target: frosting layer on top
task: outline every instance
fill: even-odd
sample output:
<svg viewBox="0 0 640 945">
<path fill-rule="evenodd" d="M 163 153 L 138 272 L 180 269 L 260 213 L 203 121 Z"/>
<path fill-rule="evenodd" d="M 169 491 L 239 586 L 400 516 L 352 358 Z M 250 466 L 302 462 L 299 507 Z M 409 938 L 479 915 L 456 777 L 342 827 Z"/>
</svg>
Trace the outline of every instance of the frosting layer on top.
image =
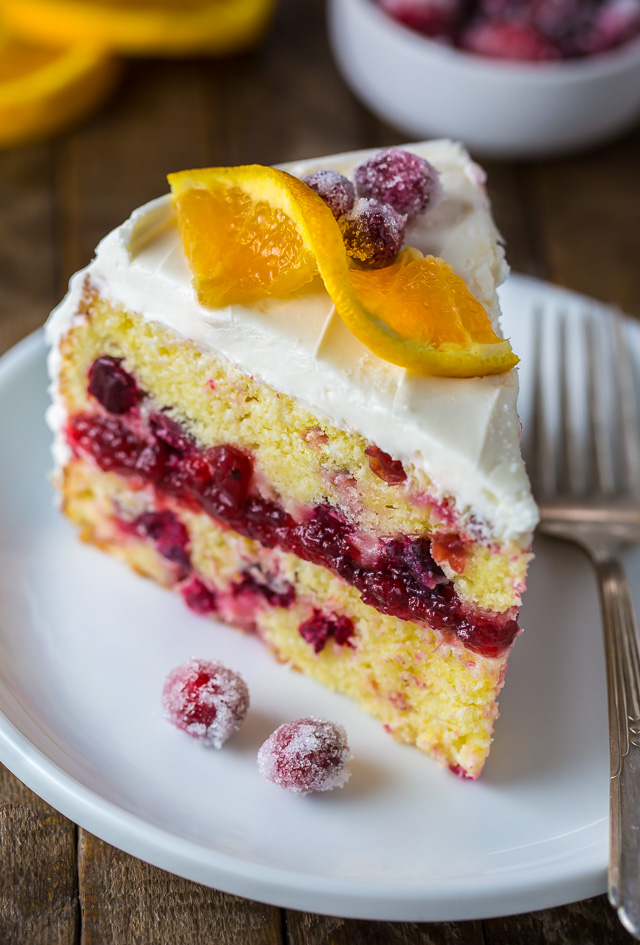
<svg viewBox="0 0 640 945">
<path fill-rule="evenodd" d="M 134 211 L 131 218 L 103 239 L 90 266 L 73 277 L 68 295 L 48 319 L 47 336 L 53 347 L 50 365 L 54 379 L 57 372 L 56 344 L 73 323 L 87 275 L 105 298 L 162 324 L 236 364 L 242 371 L 290 396 L 343 429 L 356 431 L 402 462 L 422 469 L 432 480 L 439 497 L 451 497 L 460 516 L 487 529 L 490 540 L 528 542 L 538 516 L 520 454 L 520 426 L 516 410 L 518 379 L 514 371 L 498 376 L 463 379 L 422 377 L 379 359 L 346 329 L 318 279 L 292 297 L 209 310 L 198 303 L 178 232 L 172 200 L 166 195 Z M 408 229 L 406 243 L 447 260 L 488 312 L 495 330 L 499 333 L 499 311 L 496 290 L 507 272 L 500 240 L 490 215 L 481 170 L 460 146 L 448 141 L 434 141 L 406 146 L 429 160 L 439 170 L 445 195 L 439 205 L 417 219 Z M 282 166 L 297 177 L 319 168 L 331 168 L 346 174 L 374 151 L 359 151 Z M 48 420 L 58 432 L 65 421 L 54 385 L 54 405 Z"/>
</svg>

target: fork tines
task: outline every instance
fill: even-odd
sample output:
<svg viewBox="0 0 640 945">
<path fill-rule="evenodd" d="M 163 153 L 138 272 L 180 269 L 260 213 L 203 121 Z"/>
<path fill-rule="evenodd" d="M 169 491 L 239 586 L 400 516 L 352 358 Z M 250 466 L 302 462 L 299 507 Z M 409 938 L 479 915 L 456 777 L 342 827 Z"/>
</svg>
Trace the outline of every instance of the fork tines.
<svg viewBox="0 0 640 945">
<path fill-rule="evenodd" d="M 529 451 L 529 465 L 534 491 L 538 499 L 595 495 L 602 497 L 640 496 L 640 433 L 634 376 L 623 315 L 610 310 L 550 314 L 540 307 L 534 312 L 534 344 L 533 415 Z"/>
</svg>

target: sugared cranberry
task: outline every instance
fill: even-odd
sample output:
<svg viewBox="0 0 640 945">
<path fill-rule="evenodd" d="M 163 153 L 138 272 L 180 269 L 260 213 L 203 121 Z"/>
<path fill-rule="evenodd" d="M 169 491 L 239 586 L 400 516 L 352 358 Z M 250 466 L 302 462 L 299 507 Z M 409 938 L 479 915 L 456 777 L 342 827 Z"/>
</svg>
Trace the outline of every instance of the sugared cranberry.
<svg viewBox="0 0 640 945">
<path fill-rule="evenodd" d="M 344 786 L 351 774 L 346 765 L 351 755 L 344 728 L 336 723 L 312 718 L 304 718 L 283 724 L 263 743 L 258 753 L 258 769 L 265 779 L 295 794 L 307 794 L 317 791 L 325 791 Z"/>
<path fill-rule="evenodd" d="M 459 18 L 463 8 L 462 0 L 378 0 L 379 5 L 396 20 L 428 36 L 438 37 L 451 36 L 455 25 Z"/>
<path fill-rule="evenodd" d="M 362 198 L 357 201 L 352 211 L 341 217 L 339 223 L 347 254 L 356 261 L 365 269 L 378 269 L 389 265 L 393 262 L 401 248 L 405 237 L 406 223 L 405 217 L 395 211 L 391 205 L 380 203 L 376 200 Z"/>
<path fill-rule="evenodd" d="M 302 178 L 303 182 L 322 198 L 329 207 L 336 219 L 352 209 L 355 201 L 355 187 L 347 178 L 335 171 L 328 169 L 320 169 Z"/>
<path fill-rule="evenodd" d="M 407 477 L 402 464 L 399 460 L 393 460 L 391 456 L 374 445 L 365 449 L 365 453 L 369 458 L 369 465 L 373 473 L 381 479 L 390 485 L 396 485 L 406 481 Z"/>
<path fill-rule="evenodd" d="M 601 53 L 616 47 L 640 35 L 640 0 L 606 0 L 605 4 L 599 7 L 593 19 L 590 29 L 586 30 L 580 40 L 581 52 L 587 55 Z"/>
<path fill-rule="evenodd" d="M 122 367 L 122 359 L 109 356 L 101 356 L 95 360 L 89 368 L 88 377 L 88 392 L 110 413 L 114 415 L 121 415 L 126 413 L 137 404 L 141 396 L 134 377 Z"/>
<path fill-rule="evenodd" d="M 190 659 L 170 672 L 164 684 L 162 702 L 166 718 L 176 726 L 198 740 L 204 745 L 219 748 L 242 724 L 249 706 L 249 693 L 246 684 L 240 675 L 218 662 L 196 659 Z"/>
<path fill-rule="evenodd" d="M 187 573 L 190 569 L 190 560 L 188 550 L 189 537 L 186 528 L 173 512 L 169 510 L 164 510 L 160 512 L 146 512 L 139 516 L 134 523 L 138 531 L 149 538 L 154 542 L 159 553 L 168 560 L 178 565 Z"/>
<path fill-rule="evenodd" d="M 502 20 L 476 22 L 463 31 L 460 38 L 460 46 L 469 51 L 484 56 L 509 60 L 530 61 L 552 61 L 560 58 L 560 53 L 557 47 L 532 26 L 515 21 Z"/>
<path fill-rule="evenodd" d="M 441 191 L 438 173 L 428 161 L 410 152 L 395 148 L 388 148 L 380 151 L 357 167 L 354 175 L 355 179 L 357 196 L 361 198 L 372 198 L 380 203 L 390 205 L 397 213 L 410 221 L 429 207 L 434 205 L 439 198 Z"/>
<path fill-rule="evenodd" d="M 323 613 L 319 610 L 314 608 L 312 616 L 299 625 L 299 632 L 303 639 L 312 646 L 316 654 L 321 652 L 329 639 L 333 639 L 337 644 L 352 646 L 351 639 L 354 635 L 355 629 L 352 620 L 344 615 L 333 614 L 329 615 Z"/>
<path fill-rule="evenodd" d="M 526 9 L 525 22 L 529 23 L 540 33 L 555 43 L 566 56 L 575 55 L 579 50 L 580 37 L 589 26 L 593 15 L 593 6 L 584 0 L 531 0 Z M 508 10 L 499 16 L 500 19 L 509 18 L 510 14 Z M 491 0 L 484 0 L 485 4 Z"/>
<path fill-rule="evenodd" d="M 210 614 L 216 611 L 217 601 L 215 593 L 211 590 L 198 578 L 194 576 L 189 582 L 180 588 L 180 592 L 188 607 L 196 613 L 202 615 Z"/>
</svg>

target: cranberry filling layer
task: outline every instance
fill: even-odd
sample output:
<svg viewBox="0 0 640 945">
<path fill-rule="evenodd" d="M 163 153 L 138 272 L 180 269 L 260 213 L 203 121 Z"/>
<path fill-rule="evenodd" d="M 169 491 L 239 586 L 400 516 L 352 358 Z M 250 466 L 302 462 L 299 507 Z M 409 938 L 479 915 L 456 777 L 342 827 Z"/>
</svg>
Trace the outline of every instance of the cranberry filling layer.
<svg viewBox="0 0 640 945">
<path fill-rule="evenodd" d="M 283 507 L 252 490 L 253 460 L 249 454 L 233 445 L 222 445 L 205 450 L 198 448 L 192 437 L 163 412 L 151 412 L 143 422 L 139 410 L 132 410 L 129 422 L 120 414 L 79 413 L 68 420 L 67 439 L 73 451 L 90 456 L 101 469 L 132 478 L 140 486 L 151 484 L 160 492 L 176 499 L 195 510 L 201 510 L 245 536 L 271 548 L 275 547 L 332 570 L 360 591 L 363 601 L 381 612 L 407 620 L 419 620 L 438 630 L 454 633 L 470 649 L 490 658 L 503 655 L 520 630 L 512 615 L 472 611 L 465 607 L 432 555 L 432 542 L 427 538 L 398 537 L 382 543 L 374 561 L 363 562 L 354 537 L 354 529 L 329 505 L 317 505 L 304 521 L 296 521 Z M 246 589 L 257 590 L 280 606 L 291 605 L 293 590 L 257 585 L 254 575 L 246 577 Z M 181 537 L 171 533 L 166 539 L 171 558 L 180 560 L 184 546 Z M 194 609 L 214 609 L 215 601 L 203 601 L 201 588 L 193 588 Z M 319 623 L 308 631 L 315 644 L 324 633 Z M 157 522 L 145 523 L 152 538 Z M 124 373 L 118 361 L 117 370 Z"/>
</svg>

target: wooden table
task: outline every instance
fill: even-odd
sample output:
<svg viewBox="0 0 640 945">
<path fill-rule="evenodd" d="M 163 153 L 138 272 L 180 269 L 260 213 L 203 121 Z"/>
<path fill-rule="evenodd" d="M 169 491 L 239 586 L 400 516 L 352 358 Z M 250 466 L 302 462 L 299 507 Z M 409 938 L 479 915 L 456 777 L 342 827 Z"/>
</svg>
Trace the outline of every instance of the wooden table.
<svg viewBox="0 0 640 945">
<path fill-rule="evenodd" d="M 56 141 L 0 154 L 0 352 L 40 325 L 63 293 L 71 273 L 88 262 L 99 239 L 141 203 L 165 191 L 167 171 L 213 164 L 270 163 L 362 147 L 398 143 L 398 134 L 372 117 L 349 93 L 334 68 L 326 42 L 321 0 L 284 1 L 270 38 L 260 51 L 228 61 L 138 62 L 127 65 L 120 88 L 99 115 Z M 179 943 L 329 945 L 368 943 L 487 945 L 558 945 L 632 942 L 602 898 L 523 916 L 475 922 L 421 924 L 350 921 L 281 910 L 210 890 L 168 874 L 115 849 L 63 818 L 0 766 L 0 945 Z M 506 239 L 512 267 L 616 303 L 640 316 L 640 268 L 638 264 L 640 129 L 612 145 L 576 159 L 520 164 L 486 162 L 496 218 Z"/>
</svg>

